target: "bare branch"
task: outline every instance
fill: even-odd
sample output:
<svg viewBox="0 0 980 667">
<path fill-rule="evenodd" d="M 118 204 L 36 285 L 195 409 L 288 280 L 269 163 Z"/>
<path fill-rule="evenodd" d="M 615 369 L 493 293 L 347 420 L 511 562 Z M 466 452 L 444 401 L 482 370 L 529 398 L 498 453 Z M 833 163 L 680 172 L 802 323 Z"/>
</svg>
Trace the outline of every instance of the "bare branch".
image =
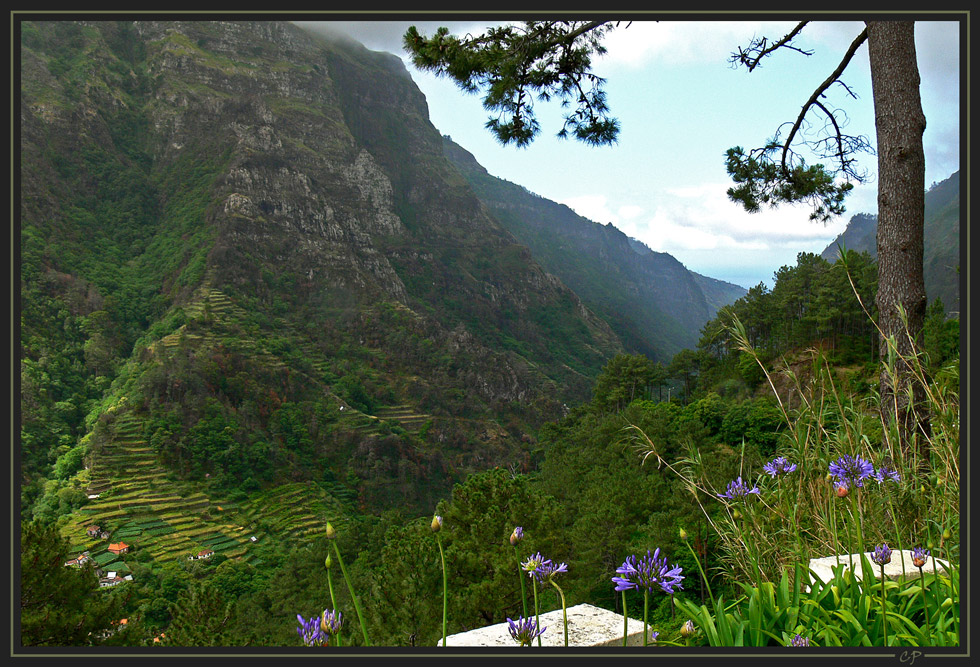
<svg viewBox="0 0 980 667">
<path fill-rule="evenodd" d="M 739 49 L 739 54 L 733 54 L 730 59 L 733 65 L 742 64 L 751 72 L 759 65 L 762 59 L 780 48 L 785 48 L 796 51 L 807 56 L 812 55 L 813 51 L 807 51 L 791 45 L 792 41 L 802 30 L 809 21 L 801 21 L 792 31 L 776 42 L 769 46 L 766 37 L 752 41 L 747 49 Z"/>
<path fill-rule="evenodd" d="M 835 83 L 846 68 L 857 50 L 867 39 L 868 33 L 866 27 L 852 43 L 838 66 L 834 71 L 814 92 L 803 106 L 799 115 L 783 145 L 781 164 L 783 170 L 787 169 L 786 162 L 793 140 L 811 107 L 815 105 L 828 88 Z"/>
</svg>

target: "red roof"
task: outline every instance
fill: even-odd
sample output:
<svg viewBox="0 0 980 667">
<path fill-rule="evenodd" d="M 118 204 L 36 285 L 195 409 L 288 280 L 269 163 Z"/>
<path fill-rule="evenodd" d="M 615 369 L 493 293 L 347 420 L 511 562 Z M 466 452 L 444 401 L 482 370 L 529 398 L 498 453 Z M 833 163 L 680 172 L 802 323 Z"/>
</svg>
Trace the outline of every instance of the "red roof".
<svg viewBox="0 0 980 667">
<path fill-rule="evenodd" d="M 122 542 L 118 543 L 110 544 L 108 548 L 109 551 L 119 551 L 130 548 L 128 547 L 130 546 Z"/>
</svg>

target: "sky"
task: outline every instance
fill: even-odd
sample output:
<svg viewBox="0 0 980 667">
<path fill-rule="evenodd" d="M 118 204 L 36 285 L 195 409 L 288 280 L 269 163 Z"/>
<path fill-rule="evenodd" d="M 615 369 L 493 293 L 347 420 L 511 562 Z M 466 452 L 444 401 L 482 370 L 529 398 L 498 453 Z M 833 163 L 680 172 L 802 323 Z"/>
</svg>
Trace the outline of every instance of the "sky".
<svg viewBox="0 0 980 667">
<path fill-rule="evenodd" d="M 624 22 L 603 40 L 608 52 L 593 59 L 594 72 L 604 78 L 608 105 L 622 127 L 616 144 L 594 148 L 576 140 L 555 137 L 562 124 L 558 102 L 536 103 L 535 109 L 542 131 L 529 147 L 502 146 L 484 126 L 490 114 L 482 107 L 482 95 L 464 93 L 449 79 L 415 69 L 401 44 L 406 29 L 413 24 L 426 36 L 443 24 L 454 34 L 478 34 L 497 21 L 448 21 L 424 15 L 417 21 L 333 21 L 319 23 L 350 35 L 370 49 L 399 55 L 427 100 L 431 123 L 471 153 L 490 174 L 520 185 L 541 196 L 566 205 L 583 217 L 602 224 L 610 223 L 657 251 L 671 254 L 692 271 L 749 288 L 761 282 L 772 288 L 774 272 L 784 265 L 794 266 L 799 251 L 820 253 L 843 231 L 852 214 L 876 212 L 877 155 L 862 154 L 858 166 L 870 176 L 849 195 L 845 214 L 826 224 L 809 221 L 810 205 L 784 206 L 749 214 L 726 197 L 731 183 L 724 166 L 725 150 L 738 145 L 748 149 L 760 147 L 785 123 L 795 120 L 803 104 L 839 64 L 848 47 L 864 27 L 860 21 L 811 21 L 793 44 L 813 53 L 809 56 L 783 48 L 752 72 L 731 67 L 728 57 L 755 37 L 781 38 L 799 22 L 747 20 L 643 21 Z M 915 32 L 922 104 L 928 124 L 923 137 L 926 156 L 926 188 L 947 178 L 960 168 L 960 25 L 954 20 L 917 20 Z M 862 135 L 875 145 L 874 112 L 866 43 L 860 47 L 841 78 L 856 98 L 839 85 L 829 91 L 825 101 L 846 111 L 848 135 Z"/>
</svg>

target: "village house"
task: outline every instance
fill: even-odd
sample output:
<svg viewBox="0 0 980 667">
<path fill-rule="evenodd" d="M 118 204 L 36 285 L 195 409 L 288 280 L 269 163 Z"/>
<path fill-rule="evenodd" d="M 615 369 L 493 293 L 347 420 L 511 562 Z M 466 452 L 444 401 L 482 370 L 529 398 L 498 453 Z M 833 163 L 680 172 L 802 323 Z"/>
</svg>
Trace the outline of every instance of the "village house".
<svg viewBox="0 0 980 667">
<path fill-rule="evenodd" d="M 69 560 L 65 562 L 65 566 L 80 567 L 89 560 L 89 551 L 85 551 L 75 558 Z"/>
<path fill-rule="evenodd" d="M 132 581 L 134 576 L 130 575 L 120 576 L 118 572 L 110 571 L 105 576 L 100 578 L 99 583 L 100 588 L 112 587 L 127 581 Z"/>
<path fill-rule="evenodd" d="M 189 560 L 207 559 L 213 556 L 215 552 L 210 549 L 204 549 L 196 554 L 189 556 Z"/>
<path fill-rule="evenodd" d="M 101 531 L 100 526 L 96 525 L 91 525 L 86 528 L 87 536 L 94 537 L 99 535 Z"/>
<path fill-rule="evenodd" d="M 122 542 L 117 543 L 109 544 L 108 551 L 111 553 L 118 555 L 128 553 L 130 546 Z"/>
<path fill-rule="evenodd" d="M 123 582 L 125 580 L 114 571 L 109 571 L 105 577 L 100 578 L 99 584 L 100 588 L 105 588 L 115 586 Z"/>
</svg>

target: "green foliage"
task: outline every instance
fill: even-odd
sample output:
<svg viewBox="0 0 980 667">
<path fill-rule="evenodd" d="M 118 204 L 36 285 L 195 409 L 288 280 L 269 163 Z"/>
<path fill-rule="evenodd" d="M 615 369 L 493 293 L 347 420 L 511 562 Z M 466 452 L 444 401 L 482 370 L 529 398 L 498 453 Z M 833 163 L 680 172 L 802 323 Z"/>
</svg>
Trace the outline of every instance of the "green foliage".
<svg viewBox="0 0 980 667">
<path fill-rule="evenodd" d="M 525 475 L 514 475 L 500 468 L 470 476 L 463 484 L 454 486 L 451 499 L 439 505 L 436 512 L 443 517 L 442 535 L 449 574 L 449 634 L 474 625 L 501 622 L 514 615 L 522 605 L 515 552 L 508 539 L 515 526 L 522 526 L 527 537 L 520 545 L 520 554 L 524 559 L 538 551 L 557 561 L 566 560 L 569 548 L 562 533 L 562 506 L 539 488 Z M 432 561 L 431 567 L 439 571 L 438 561 Z"/>
<path fill-rule="evenodd" d="M 633 401 L 642 398 L 648 398 L 653 387 L 661 385 L 666 379 L 666 372 L 661 364 L 656 364 L 643 355 L 635 355 L 619 354 L 611 359 L 605 366 L 595 382 L 593 402 L 599 410 L 621 410 Z"/>
<path fill-rule="evenodd" d="M 613 144 L 619 131 L 618 121 L 609 117 L 601 79 L 590 72 L 592 54 L 600 55 L 605 52 L 600 39 L 615 26 L 577 21 L 527 21 L 522 24 L 490 28 L 483 35 L 461 39 L 450 35 L 447 28 L 439 28 L 431 38 L 424 38 L 413 25 L 404 35 L 404 46 L 411 54 L 416 67 L 449 76 L 465 91 L 474 93 L 485 87 L 484 107 L 499 114 L 488 119 L 487 126 L 502 144 L 513 142 L 518 146 L 526 146 L 538 133 L 540 128 L 533 111 L 533 97 L 546 100 L 557 96 L 565 107 L 574 100 L 574 110 L 564 114 L 564 124 L 557 136 L 564 138 L 570 133 L 576 138 L 592 145 Z"/>
<path fill-rule="evenodd" d="M 886 646 L 904 645 L 909 646 L 946 646 L 958 643 L 951 621 L 958 608 L 958 588 L 954 577 L 929 577 L 924 598 L 920 582 L 913 578 L 904 582 L 886 581 L 884 602 L 881 597 L 882 582 L 873 578 L 856 579 L 842 566 L 835 569 L 834 577 L 825 582 L 807 577 L 808 586 L 804 591 L 800 567 L 791 580 L 785 571 L 777 584 L 766 582 L 759 586 L 743 585 L 743 594 L 729 603 L 721 595 L 708 606 L 683 599 L 677 601 L 678 608 L 695 622 L 700 642 L 712 646 L 789 646 L 796 635 L 809 639 L 811 646 Z M 922 603 L 922 599 L 928 600 L 930 615 Z"/>
<path fill-rule="evenodd" d="M 20 559 L 20 645 L 25 646 L 83 646 L 100 643 L 99 633 L 109 628 L 118 617 L 120 607 L 118 598 L 111 592 L 101 592 L 92 565 L 88 564 L 79 569 L 64 566 L 66 560 L 78 554 L 69 555 L 68 541 L 61 536 L 56 528 L 35 523 L 21 524 Z"/>
<path fill-rule="evenodd" d="M 802 160 L 790 167 L 778 160 L 783 154 L 783 144 L 771 141 L 764 148 L 746 153 L 742 147 L 730 148 L 726 153 L 726 171 L 737 185 L 726 192 L 732 201 L 742 204 L 749 213 L 759 211 L 763 205 L 776 206 L 786 203 L 807 202 L 814 206 L 809 219 L 825 222 L 844 213 L 844 200 L 854 186 L 852 182 L 836 183 L 834 172 L 827 170 L 822 164 L 808 165 Z"/>
<path fill-rule="evenodd" d="M 54 474 L 57 479 L 66 480 L 83 468 L 83 458 L 87 451 L 87 445 L 80 445 L 70 449 L 58 457 L 54 467 Z"/>
</svg>

